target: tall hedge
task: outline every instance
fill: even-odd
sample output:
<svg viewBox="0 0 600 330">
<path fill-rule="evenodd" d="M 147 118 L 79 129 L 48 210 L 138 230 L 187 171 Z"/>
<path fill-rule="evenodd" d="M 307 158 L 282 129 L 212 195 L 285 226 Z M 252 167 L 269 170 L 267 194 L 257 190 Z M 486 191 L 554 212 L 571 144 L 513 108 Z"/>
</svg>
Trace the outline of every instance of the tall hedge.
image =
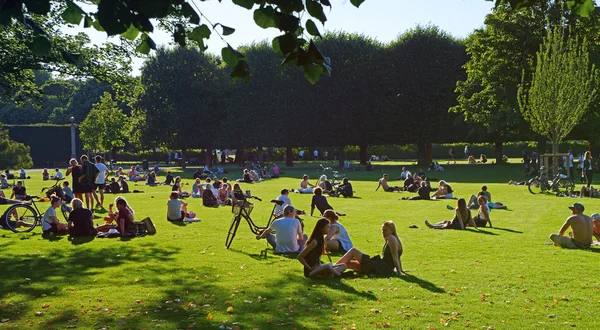
<svg viewBox="0 0 600 330">
<path fill-rule="evenodd" d="M 69 161 L 71 154 L 71 146 L 70 125 L 5 125 L 5 129 L 8 129 L 10 138 L 15 141 L 23 143 L 30 146 L 30 153 L 35 167 L 54 167 L 55 163 L 65 164 Z M 82 154 L 82 145 L 77 132 L 76 141 L 76 149 L 78 155 Z"/>
</svg>

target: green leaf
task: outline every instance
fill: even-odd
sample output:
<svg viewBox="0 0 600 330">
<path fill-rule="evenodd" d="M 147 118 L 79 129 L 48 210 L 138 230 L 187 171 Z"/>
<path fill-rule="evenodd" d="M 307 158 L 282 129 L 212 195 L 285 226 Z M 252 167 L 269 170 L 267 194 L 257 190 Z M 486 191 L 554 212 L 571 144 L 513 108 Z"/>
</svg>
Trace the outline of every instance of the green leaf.
<svg viewBox="0 0 600 330">
<path fill-rule="evenodd" d="M 306 0 L 306 8 L 309 14 L 313 17 L 319 20 L 323 24 L 325 23 L 327 19 L 323 11 L 322 5 L 318 2 L 315 0 Z"/>
<path fill-rule="evenodd" d="M 321 35 L 315 23 L 310 19 L 308 19 L 306 23 L 306 28 L 309 34 L 310 34 L 316 37 L 321 37 Z"/>
<path fill-rule="evenodd" d="M 185 28 L 180 24 L 176 24 L 175 29 L 173 36 L 175 42 L 179 44 L 180 46 L 185 47 L 186 43 L 186 35 Z"/>
<path fill-rule="evenodd" d="M 51 43 L 49 39 L 47 37 L 43 36 L 37 36 L 33 41 L 33 42 L 28 45 L 29 48 L 35 55 L 40 56 L 45 56 L 49 54 L 51 49 Z"/>
<path fill-rule="evenodd" d="M 242 60 L 237 63 L 232 72 L 230 75 L 232 78 L 237 79 L 244 81 L 250 81 L 250 73 L 248 64 L 244 61 Z"/>
<path fill-rule="evenodd" d="M 285 55 L 291 53 L 295 51 L 297 47 L 297 41 L 295 35 L 288 33 L 287 34 L 277 37 L 277 43 L 282 54 Z"/>
<path fill-rule="evenodd" d="M 84 28 L 89 28 L 89 27 L 93 26 L 94 22 L 92 18 L 90 16 L 86 15 L 84 21 Z"/>
<path fill-rule="evenodd" d="M 126 32 L 121 34 L 121 36 L 129 40 L 134 41 L 137 37 L 138 36 L 140 31 L 132 25 L 130 25 L 130 27 Z"/>
<path fill-rule="evenodd" d="M 217 23 L 213 25 L 213 28 L 215 28 L 220 25 L 221 26 L 223 31 L 222 34 L 225 36 L 230 35 L 234 33 L 235 29 L 231 28 L 227 26 L 225 26 L 219 23 Z"/>
<path fill-rule="evenodd" d="M 188 2 L 184 2 L 182 5 L 182 9 L 183 13 L 184 16 L 189 18 L 189 22 L 193 24 L 199 24 L 200 22 L 200 17 Z"/>
<path fill-rule="evenodd" d="M 581 16 L 581 17 L 588 18 L 592 12 L 595 8 L 595 4 L 593 0 L 583 0 L 583 3 L 578 3 L 573 6 L 573 5 L 569 4 L 576 1 L 566 1 L 573 10 L 573 12 Z"/>
<path fill-rule="evenodd" d="M 268 7 L 260 8 L 254 11 L 254 20 L 256 24 L 264 29 L 269 28 L 274 28 L 279 27 L 279 20 L 274 9 L 270 6 L 266 6 Z"/>
<path fill-rule="evenodd" d="M 98 20 L 95 20 L 92 25 L 96 30 L 101 32 L 105 32 L 104 28 L 101 26 Z"/>
<path fill-rule="evenodd" d="M 188 34 L 188 38 L 195 41 L 199 42 L 204 41 L 201 39 L 206 39 L 210 37 L 211 33 L 211 32 L 207 25 L 205 24 L 195 28 Z"/>
<path fill-rule="evenodd" d="M 70 7 L 67 7 L 63 13 L 62 12 L 61 17 L 67 22 L 76 25 L 80 24 L 80 23 L 83 18 L 83 14 L 80 12 Z"/>
<path fill-rule="evenodd" d="M 62 53 L 63 57 L 66 61 L 67 62 L 75 65 L 80 66 L 83 64 L 83 56 L 80 54 L 76 54 L 68 52 L 63 50 Z"/>
<path fill-rule="evenodd" d="M 222 52 L 221 53 L 223 61 L 229 66 L 234 67 L 238 64 L 239 61 L 244 59 L 246 57 L 245 56 L 236 50 L 234 49 L 229 45 L 226 47 L 222 48 Z"/>
<path fill-rule="evenodd" d="M 289 32 L 293 32 L 297 30 L 300 26 L 300 19 L 297 17 L 291 14 L 282 13 L 280 12 L 276 12 L 276 15 L 279 20 L 279 23 L 278 28 L 282 31 Z M 301 33 L 297 34 L 300 35 Z"/>
<path fill-rule="evenodd" d="M 304 5 L 302 0 L 289 0 L 285 1 L 281 1 L 281 2 L 277 4 L 280 11 L 287 14 L 291 14 L 295 12 L 302 12 L 304 9 Z"/>
<path fill-rule="evenodd" d="M 350 1 L 356 8 L 360 8 L 358 7 L 366 0 L 350 0 Z"/>
<path fill-rule="evenodd" d="M 50 10 L 50 1 L 44 0 L 24 0 L 23 2 L 26 6 L 28 12 L 43 15 L 47 14 Z"/>
<path fill-rule="evenodd" d="M 310 63 L 308 64 L 303 66 L 304 71 L 304 75 L 307 80 L 313 84 L 316 84 L 320 78 L 323 73 L 323 67 L 320 65 L 314 63 Z"/>
<path fill-rule="evenodd" d="M 247 9 L 252 9 L 252 8 L 254 5 L 254 1 L 252 0 L 232 0 L 233 3 L 239 6 L 243 7 Z"/>
<path fill-rule="evenodd" d="M 140 38 L 141 40 L 140 44 L 136 47 L 136 51 L 143 54 L 147 54 L 149 53 L 151 49 L 156 50 L 156 45 L 154 41 L 146 34 L 142 34 Z"/>
</svg>

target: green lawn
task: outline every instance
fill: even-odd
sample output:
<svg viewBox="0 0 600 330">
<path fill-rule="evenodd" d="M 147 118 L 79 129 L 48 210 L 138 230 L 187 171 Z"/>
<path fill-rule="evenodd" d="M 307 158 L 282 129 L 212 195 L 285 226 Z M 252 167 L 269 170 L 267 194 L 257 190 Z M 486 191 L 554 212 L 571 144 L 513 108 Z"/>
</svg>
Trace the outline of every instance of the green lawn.
<svg viewBox="0 0 600 330">
<path fill-rule="evenodd" d="M 404 247 L 403 264 L 411 276 L 403 278 L 312 280 L 303 277 L 301 264 L 293 257 L 273 255 L 270 249 L 266 260 L 261 254 L 267 242 L 256 240 L 243 223 L 229 251 L 224 248 L 225 236 L 232 219 L 231 208 L 210 209 L 200 206 L 200 199 L 186 199 L 203 222 L 184 225 L 169 224 L 165 218 L 169 187 L 129 186 L 146 192 L 126 196 L 139 219 L 150 215 L 158 230 L 157 235 L 129 240 L 98 239 L 88 242 L 74 242 L 65 237 L 52 241 L 42 239 L 40 227 L 25 235 L 0 230 L 0 275 L 0 329 L 61 329 L 72 327 L 87 329 L 194 328 L 295 329 L 370 329 L 379 327 L 421 329 L 452 327 L 511 329 L 530 328 L 597 328 L 600 288 L 598 277 L 600 269 L 599 246 L 587 251 L 569 251 L 545 244 L 550 233 L 557 232 L 570 211 L 566 206 L 582 200 L 588 214 L 600 211 L 597 200 L 531 195 L 524 186 L 507 186 L 508 179 L 521 179 L 522 165 L 447 165 L 444 173 L 434 172 L 431 176 L 449 181 L 458 196 L 467 198 L 478 191 L 482 183 L 487 184 L 494 200 L 508 204 L 509 210 L 494 210 L 491 214 L 495 229 L 459 231 L 427 229 L 422 222 L 451 219 L 453 213 L 445 208 L 457 201 L 403 201 L 399 199 L 410 194 L 374 192 L 377 180 L 384 171 L 392 177 L 399 175 L 401 163 L 376 164 L 375 172 L 358 171 L 346 173 L 354 186 L 356 199 L 331 198 L 330 204 L 348 216 L 341 218 L 357 248 L 371 255 L 380 253 L 383 243 L 380 231 L 381 222 L 391 219 L 395 222 Z M 264 199 L 254 205 L 253 220 L 265 225 L 272 207 L 269 200 L 278 196 L 281 188 L 296 188 L 304 172 L 316 178 L 317 169 L 282 169 L 287 177 L 241 187 Z M 309 210 L 310 195 L 290 194 L 293 203 L 297 208 Z M 44 184 L 39 173 L 31 173 L 35 178 L 26 182 L 30 193 L 37 193 Z M 305 216 L 306 230 L 310 233 L 317 218 Z M 230 167 L 230 177 L 240 177 L 239 167 Z M 186 190 L 190 191 L 189 171 Z M 414 223 L 419 229 L 409 229 Z"/>
</svg>

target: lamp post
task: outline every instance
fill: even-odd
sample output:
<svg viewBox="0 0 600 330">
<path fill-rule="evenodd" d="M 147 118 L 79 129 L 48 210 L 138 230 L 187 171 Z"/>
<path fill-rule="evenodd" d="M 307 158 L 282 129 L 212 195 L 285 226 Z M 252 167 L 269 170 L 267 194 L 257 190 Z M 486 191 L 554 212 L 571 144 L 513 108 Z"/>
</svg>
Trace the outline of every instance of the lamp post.
<svg viewBox="0 0 600 330">
<path fill-rule="evenodd" d="M 70 118 L 71 126 L 70 124 L 71 138 L 71 158 L 75 158 L 75 160 L 77 156 L 76 153 L 76 128 L 75 119 L 72 115 Z"/>
</svg>

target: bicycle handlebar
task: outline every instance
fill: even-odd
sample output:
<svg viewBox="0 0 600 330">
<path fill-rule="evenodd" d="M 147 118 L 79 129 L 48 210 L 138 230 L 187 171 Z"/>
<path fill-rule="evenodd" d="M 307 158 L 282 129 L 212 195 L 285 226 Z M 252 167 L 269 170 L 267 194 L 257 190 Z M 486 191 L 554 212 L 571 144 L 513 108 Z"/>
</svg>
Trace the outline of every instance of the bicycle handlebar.
<svg viewBox="0 0 600 330">
<path fill-rule="evenodd" d="M 248 198 L 257 199 L 255 200 L 262 201 L 262 199 L 258 197 L 254 196 L 251 196 L 246 198 Z"/>
</svg>

